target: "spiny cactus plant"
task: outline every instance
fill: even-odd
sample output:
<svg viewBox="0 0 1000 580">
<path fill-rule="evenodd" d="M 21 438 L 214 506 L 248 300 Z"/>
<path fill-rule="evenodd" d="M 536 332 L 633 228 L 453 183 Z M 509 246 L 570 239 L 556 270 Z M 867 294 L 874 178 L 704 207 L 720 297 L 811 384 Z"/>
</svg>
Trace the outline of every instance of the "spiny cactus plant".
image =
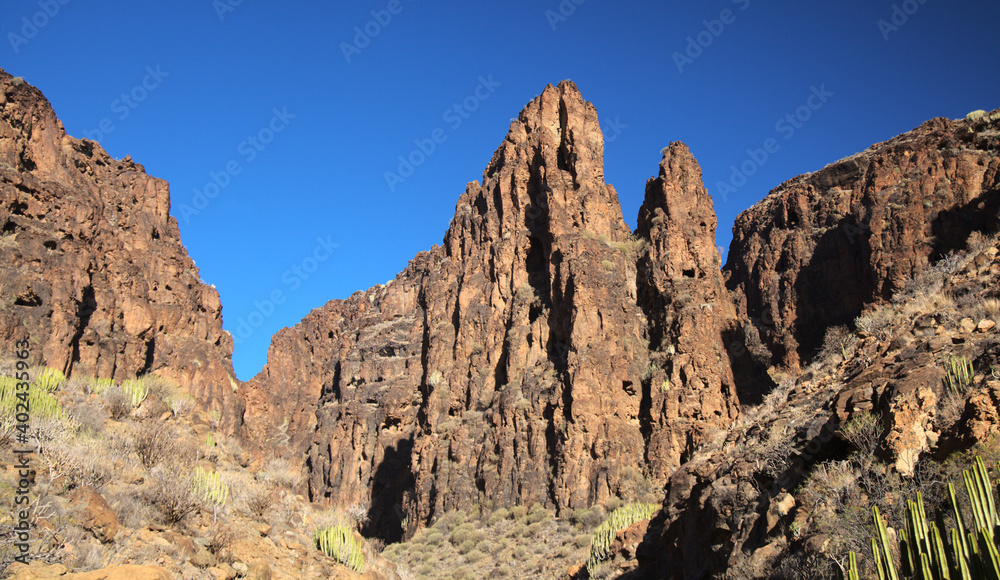
<svg viewBox="0 0 1000 580">
<path fill-rule="evenodd" d="M 144 401 L 148 394 L 149 389 L 143 376 L 138 378 L 127 380 L 122 384 L 122 388 L 129 399 L 132 408 L 136 408 Z"/>
<path fill-rule="evenodd" d="M 204 502 L 212 507 L 213 513 L 213 524 L 217 519 L 218 509 L 224 506 L 228 498 L 230 489 L 228 485 L 223 481 L 220 473 L 213 471 L 206 470 L 199 466 L 195 470 L 193 474 L 193 480 L 195 492 Z"/>
<path fill-rule="evenodd" d="M 220 507 L 226 504 L 229 493 L 229 486 L 223 481 L 220 473 L 203 469 L 202 467 L 197 467 L 194 472 L 194 479 L 195 489 L 205 502 L 211 505 Z"/>
<path fill-rule="evenodd" d="M 99 395 L 108 388 L 114 386 L 114 381 L 110 378 L 101 378 L 95 377 L 90 380 L 87 387 L 90 393 Z"/>
<path fill-rule="evenodd" d="M 65 380 L 65 375 L 57 369 L 51 368 L 44 368 L 35 379 L 33 385 L 48 393 L 54 392 Z"/>
<path fill-rule="evenodd" d="M 946 376 L 944 379 L 945 385 L 954 393 L 960 395 L 964 394 L 972 384 L 974 374 L 973 363 L 964 357 L 951 357 L 945 365 Z"/>
<path fill-rule="evenodd" d="M 18 414 L 24 412 L 24 407 L 18 408 L 18 404 L 27 405 L 26 417 L 30 419 L 43 418 L 59 419 L 64 415 L 61 405 L 55 397 L 36 383 L 32 383 L 28 389 L 17 390 L 18 381 L 11 377 L 0 377 L 0 418 L 6 427 L 12 426 L 17 419 Z"/>
<path fill-rule="evenodd" d="M 361 542 L 357 541 L 352 530 L 348 526 L 338 524 L 323 527 L 316 530 L 314 534 L 315 546 L 328 556 L 337 560 L 343 565 L 348 567 L 357 572 L 361 572 L 364 567 L 364 556 Z"/>
<path fill-rule="evenodd" d="M 592 538 L 590 554 L 587 564 L 587 571 L 592 574 L 599 564 L 610 557 L 610 548 L 618 532 L 627 528 L 635 523 L 652 517 L 660 507 L 656 504 L 640 503 L 631 503 L 614 510 L 608 519 L 599 526 L 594 532 Z"/>
<path fill-rule="evenodd" d="M 949 484 L 948 489 L 957 529 L 952 528 L 946 537 L 941 531 L 946 528 L 943 514 L 939 511 L 935 521 L 927 521 L 922 495 L 918 492 L 916 501 L 907 500 L 905 529 L 899 530 L 899 568 L 898 572 L 886 527 L 877 508 L 872 509 L 878 537 L 871 540 L 876 571 L 880 580 L 918 579 L 923 580 L 994 580 L 1000 578 L 1000 522 L 989 476 L 982 458 L 977 458 L 971 470 L 963 470 L 963 478 L 973 516 L 971 522 L 964 516 L 957 500 L 954 484 Z M 856 556 L 852 551 L 846 579 L 859 578 Z"/>
</svg>

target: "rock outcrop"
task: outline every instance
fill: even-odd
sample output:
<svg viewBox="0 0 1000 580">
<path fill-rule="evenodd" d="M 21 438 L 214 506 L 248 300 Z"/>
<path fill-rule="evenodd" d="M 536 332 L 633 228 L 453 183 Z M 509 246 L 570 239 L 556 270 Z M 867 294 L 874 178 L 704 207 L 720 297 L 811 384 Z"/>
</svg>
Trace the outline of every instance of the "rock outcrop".
<svg viewBox="0 0 1000 580">
<path fill-rule="evenodd" d="M 721 334 L 735 323 L 735 311 L 725 291 L 714 241 L 716 220 L 696 162 L 682 143 L 665 149 L 658 178 L 650 180 L 635 235 L 625 225 L 615 190 L 603 180 L 603 140 L 596 112 L 570 81 L 547 89 L 521 112 L 479 182 L 468 183 L 442 245 L 418 255 L 391 283 L 329 303 L 274 337 L 264 371 L 248 383 L 246 424 L 254 440 L 286 443 L 292 452 L 308 457 L 309 493 L 314 500 L 370 504 L 373 524 L 391 539 L 405 519 L 410 531 L 443 511 L 460 507 L 541 503 L 558 509 L 584 507 L 663 481 L 714 429 L 728 426 L 738 414 L 738 400 Z"/>
<path fill-rule="evenodd" d="M 850 324 L 866 304 L 889 298 L 932 261 L 963 246 L 970 232 L 996 229 L 1000 207 L 1000 113 L 965 120 L 932 119 L 918 128 L 812 173 L 787 181 L 737 218 L 725 272 L 742 320 L 750 322 L 779 365 L 793 367 L 816 353 L 828 326 Z"/>
<path fill-rule="evenodd" d="M 13 346 L 13 339 L 29 339 L 33 362 L 71 373 L 123 379 L 150 372 L 173 380 L 205 406 L 220 411 L 224 427 L 233 429 L 243 412 L 231 363 L 232 339 L 222 328 L 219 294 L 200 280 L 197 268 L 181 243 L 177 221 L 171 217 L 168 183 L 149 176 L 128 157 L 120 161 L 111 158 L 96 142 L 69 137 L 42 93 L 0 70 L 0 301 L 0 338 Z"/>
</svg>

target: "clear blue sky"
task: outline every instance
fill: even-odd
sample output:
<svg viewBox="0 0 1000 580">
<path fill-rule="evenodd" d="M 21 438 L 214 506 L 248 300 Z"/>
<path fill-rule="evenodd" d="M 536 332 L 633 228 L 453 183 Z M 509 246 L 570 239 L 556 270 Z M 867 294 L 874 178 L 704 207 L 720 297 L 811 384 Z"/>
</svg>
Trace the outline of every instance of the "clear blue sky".
<svg viewBox="0 0 1000 580">
<path fill-rule="evenodd" d="M 226 329 L 238 336 L 241 319 L 257 326 L 238 342 L 234 358 L 238 377 L 246 380 L 262 368 L 271 335 L 327 301 L 393 278 L 417 252 L 440 243 L 466 181 L 477 180 L 520 109 L 548 84 L 571 78 L 598 110 L 606 129 L 606 177 L 619 191 L 626 220 L 634 226 L 646 179 L 656 174 L 661 149 L 674 140 L 685 141 L 700 162 L 719 217 L 719 244 L 728 248 L 733 218 L 787 178 L 812 171 L 939 116 L 962 117 L 971 110 L 1000 108 L 998 24 L 1000 7 L 996 1 L 947 2 L 940 0 L 814 2 L 727 0 L 694 3 L 582 1 L 437 2 L 368 0 L 346 3 L 245 0 L 146 2 L 62 0 L 5 0 L 0 12 L 0 67 L 41 88 L 72 136 L 97 138 L 113 157 L 130 155 L 152 175 L 169 180 L 182 238 L 205 280 L 220 289 Z M 406 179 L 390 188 L 385 175 L 436 131 L 442 141 Z M 767 160 L 757 166 L 746 151 L 760 147 L 773 138 Z M 208 186 L 215 198 L 196 199 L 214 175 L 224 187 Z M 746 164 L 752 175 L 733 177 L 731 166 Z M 284 302 L 272 310 L 264 302 L 277 291 Z M 746 182 L 723 196 L 719 182 L 741 183 Z M 366 44 L 354 27 L 377 32 Z M 777 123 L 791 113 L 802 121 Z"/>
</svg>

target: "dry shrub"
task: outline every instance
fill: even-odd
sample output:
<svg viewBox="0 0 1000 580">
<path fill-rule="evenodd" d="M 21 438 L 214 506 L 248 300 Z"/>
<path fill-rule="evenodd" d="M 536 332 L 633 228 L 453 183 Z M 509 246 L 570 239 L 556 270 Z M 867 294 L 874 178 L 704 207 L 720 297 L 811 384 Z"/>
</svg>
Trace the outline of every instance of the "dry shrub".
<svg viewBox="0 0 1000 580">
<path fill-rule="evenodd" d="M 141 528 L 157 520 L 157 512 L 149 501 L 148 494 L 135 493 L 130 487 L 123 489 L 113 489 L 104 494 L 107 501 L 117 515 L 122 526 L 135 529 Z"/>
<path fill-rule="evenodd" d="M 148 501 L 159 510 L 165 522 L 169 524 L 174 524 L 181 521 L 199 506 L 199 500 L 191 475 L 174 468 L 169 468 L 162 466 L 156 466 L 150 473 L 150 483 L 146 496 Z"/>
<path fill-rule="evenodd" d="M 66 487 L 73 488 L 80 486 L 89 486 L 99 491 L 115 477 L 114 462 L 107 449 L 100 440 L 88 439 L 69 438 L 49 446 L 45 453 L 45 458 L 50 465 L 50 469 L 56 474 L 66 478 Z"/>
<path fill-rule="evenodd" d="M 269 461 L 266 467 L 257 474 L 257 479 L 263 483 L 290 490 L 294 490 L 301 484 L 302 478 L 298 469 L 294 468 L 287 459 L 276 458 Z"/>
<path fill-rule="evenodd" d="M 133 447 L 143 466 L 149 469 L 172 457 L 176 450 L 175 439 L 176 435 L 173 429 L 164 423 L 157 421 L 144 421 L 133 426 L 131 433 Z"/>
<path fill-rule="evenodd" d="M 214 554 L 220 561 L 230 563 L 236 561 L 234 554 L 232 552 L 232 545 L 239 537 L 239 530 L 235 526 L 224 523 L 219 523 L 211 532 L 209 536 L 208 550 Z"/>
<path fill-rule="evenodd" d="M 69 411 L 70 417 L 79 425 L 81 429 L 92 434 L 98 434 L 103 431 L 106 417 L 105 411 L 98 404 L 91 402 L 82 402 Z"/>
<path fill-rule="evenodd" d="M 101 397 L 105 408 L 113 419 L 118 420 L 128 415 L 131 411 L 132 407 L 128 396 L 120 386 L 114 386 L 106 389 L 102 392 Z"/>
<path fill-rule="evenodd" d="M 854 355 L 858 340 L 856 335 L 850 331 L 846 326 L 835 326 L 828 329 L 825 335 L 823 344 L 818 355 L 819 360 L 832 364 L 842 361 L 847 361 Z"/>
<path fill-rule="evenodd" d="M 879 308 L 855 318 L 855 327 L 861 332 L 875 337 L 880 340 L 887 340 L 891 335 L 893 325 L 895 321 L 896 314 L 891 308 Z"/>
</svg>

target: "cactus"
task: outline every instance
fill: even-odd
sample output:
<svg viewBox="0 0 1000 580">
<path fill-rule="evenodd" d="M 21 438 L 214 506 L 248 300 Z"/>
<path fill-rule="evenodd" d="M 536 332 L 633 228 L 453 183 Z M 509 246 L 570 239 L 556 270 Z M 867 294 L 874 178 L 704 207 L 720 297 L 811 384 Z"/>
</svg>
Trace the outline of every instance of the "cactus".
<svg viewBox="0 0 1000 580">
<path fill-rule="evenodd" d="M 114 386 L 114 381 L 110 378 L 99 378 L 95 377 L 90 380 L 88 384 L 89 392 L 96 395 L 100 395 L 105 390 L 110 387 Z"/>
<path fill-rule="evenodd" d="M 229 487 L 222 479 L 220 473 L 206 470 L 200 467 L 195 469 L 194 475 L 195 489 L 205 502 L 211 505 L 221 507 L 226 503 L 229 493 Z"/>
<path fill-rule="evenodd" d="M 143 376 L 138 378 L 125 381 L 121 386 L 129 400 L 132 408 L 136 408 L 144 401 L 148 394 L 149 389 Z"/>
<path fill-rule="evenodd" d="M 32 385 L 48 393 L 54 392 L 65 380 L 65 375 L 61 372 L 52 368 L 44 368 L 39 374 Z"/>
<path fill-rule="evenodd" d="M 897 573 L 894 559 L 886 528 L 877 507 L 872 508 L 877 534 L 871 541 L 876 571 L 880 580 L 899 580 L 903 578 L 926 580 L 975 580 L 1000 578 L 1000 521 L 989 475 L 981 458 L 977 458 L 971 469 L 963 471 L 964 484 L 969 497 L 972 514 L 972 523 L 964 518 L 957 500 L 954 483 L 947 486 L 957 528 L 944 535 L 944 518 L 940 510 L 935 521 L 928 521 L 922 495 L 918 492 L 916 500 L 907 500 L 905 528 L 899 531 L 900 573 Z M 852 551 L 846 575 L 848 579 L 859 577 L 855 555 Z"/>
<path fill-rule="evenodd" d="M 27 404 L 29 419 L 43 418 L 58 419 L 64 416 L 62 408 L 57 399 L 36 382 L 31 384 L 27 390 L 16 388 L 19 381 L 10 377 L 0 377 L 0 421 L 7 427 L 12 427 L 19 412 L 18 403 Z"/>
<path fill-rule="evenodd" d="M 609 518 L 598 527 L 593 534 L 592 538 L 590 555 L 587 564 L 588 573 L 592 573 L 600 563 L 610 557 L 610 548 L 618 532 L 627 528 L 636 522 L 651 518 L 660 507 L 655 504 L 633 503 L 621 507 L 613 511 Z"/>
<path fill-rule="evenodd" d="M 973 382 L 974 371 L 972 362 L 967 359 L 964 357 L 951 357 L 945 366 L 946 376 L 944 379 L 945 386 L 955 394 L 962 395 L 966 392 Z"/>
<path fill-rule="evenodd" d="M 364 567 L 364 556 L 361 542 L 357 541 L 352 530 L 345 525 L 331 525 L 316 530 L 314 534 L 314 540 L 316 547 L 330 557 L 357 572 L 361 572 Z"/>
</svg>

